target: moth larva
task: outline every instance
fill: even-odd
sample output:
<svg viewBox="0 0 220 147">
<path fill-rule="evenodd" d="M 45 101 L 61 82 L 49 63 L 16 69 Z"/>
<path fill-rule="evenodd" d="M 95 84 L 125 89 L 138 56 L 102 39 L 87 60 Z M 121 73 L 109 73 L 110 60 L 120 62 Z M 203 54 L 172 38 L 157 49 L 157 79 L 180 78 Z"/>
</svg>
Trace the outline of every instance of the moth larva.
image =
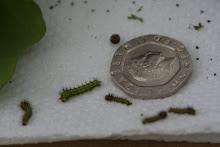
<svg viewBox="0 0 220 147">
<path fill-rule="evenodd" d="M 155 116 L 144 118 L 145 119 L 141 122 L 144 124 L 155 122 L 159 120 L 164 119 L 167 117 L 167 112 L 166 111 L 162 111 Z"/>
<path fill-rule="evenodd" d="M 108 101 L 114 101 L 128 105 L 128 106 L 132 104 L 131 102 L 124 98 L 118 97 L 116 97 L 116 96 L 112 94 L 109 94 L 105 96 L 105 99 Z"/>
<path fill-rule="evenodd" d="M 191 107 L 183 108 L 171 108 L 173 107 L 169 108 L 168 112 L 170 112 L 180 114 L 186 114 L 195 115 L 196 114 L 196 110 L 195 109 Z"/>
<path fill-rule="evenodd" d="M 20 107 L 23 108 L 21 109 L 25 111 L 25 112 L 24 116 L 23 114 L 22 125 L 27 125 L 27 124 L 29 120 L 32 115 L 32 108 L 30 102 L 26 101 L 28 100 L 23 100 L 22 102 L 21 100 Z"/>
<path fill-rule="evenodd" d="M 60 99 L 62 102 L 66 102 L 68 100 L 72 97 L 76 95 L 78 95 L 86 92 L 93 89 L 93 88 L 101 86 L 101 81 L 100 81 L 96 79 L 92 81 L 77 87 L 67 89 L 63 89 L 62 93 L 61 91 L 60 94 Z"/>
</svg>

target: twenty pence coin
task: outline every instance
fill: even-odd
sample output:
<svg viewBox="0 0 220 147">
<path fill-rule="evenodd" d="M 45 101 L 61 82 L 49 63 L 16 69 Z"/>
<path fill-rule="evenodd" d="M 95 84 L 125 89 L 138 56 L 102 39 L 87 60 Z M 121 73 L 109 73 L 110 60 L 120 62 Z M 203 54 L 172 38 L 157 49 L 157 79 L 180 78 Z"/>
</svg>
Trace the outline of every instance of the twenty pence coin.
<svg viewBox="0 0 220 147">
<path fill-rule="evenodd" d="M 134 98 L 143 99 L 151 99 L 162 98 L 170 96 L 177 92 L 186 82 L 189 78 L 192 72 L 192 62 L 189 54 L 185 46 L 180 42 L 174 39 L 165 36 L 157 35 L 147 35 L 138 37 L 127 42 L 120 46 L 115 53 L 112 60 L 110 69 L 110 73 L 115 84 L 124 92 L 130 96 Z"/>
</svg>

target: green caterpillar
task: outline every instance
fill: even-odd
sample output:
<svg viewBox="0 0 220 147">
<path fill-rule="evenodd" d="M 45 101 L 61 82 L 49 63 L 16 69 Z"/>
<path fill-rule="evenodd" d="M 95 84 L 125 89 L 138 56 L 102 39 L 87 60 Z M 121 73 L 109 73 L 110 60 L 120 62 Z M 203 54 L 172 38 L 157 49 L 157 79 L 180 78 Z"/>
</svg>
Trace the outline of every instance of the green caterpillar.
<svg viewBox="0 0 220 147">
<path fill-rule="evenodd" d="M 167 112 L 165 111 L 161 111 L 161 112 L 156 115 L 156 116 L 144 118 L 145 119 L 141 122 L 144 124 L 155 122 L 159 120 L 164 119 L 167 117 Z"/>
<path fill-rule="evenodd" d="M 132 104 L 131 102 L 126 99 L 114 96 L 113 94 L 109 94 L 105 96 L 105 99 L 108 101 L 115 101 L 120 103 L 125 104 L 128 106 Z"/>
<path fill-rule="evenodd" d="M 25 114 L 23 115 L 22 124 L 23 126 L 27 125 L 28 122 L 32 115 L 32 108 L 29 102 L 25 100 L 23 100 L 22 102 L 21 100 L 20 107 L 23 108 L 21 109 L 25 111 Z"/>
<path fill-rule="evenodd" d="M 191 107 L 183 108 L 171 108 L 173 107 L 169 108 L 168 112 L 170 112 L 180 114 L 186 114 L 195 115 L 196 114 L 196 110 L 195 109 Z"/>
<path fill-rule="evenodd" d="M 81 86 L 76 87 L 67 89 L 63 89 L 62 93 L 61 91 L 60 94 L 60 99 L 62 102 L 66 102 L 67 101 L 73 96 L 81 94 L 90 90 L 91 90 L 96 87 L 100 87 L 101 85 L 101 81 L 100 81 L 96 79 L 88 83 L 84 84 Z"/>
</svg>

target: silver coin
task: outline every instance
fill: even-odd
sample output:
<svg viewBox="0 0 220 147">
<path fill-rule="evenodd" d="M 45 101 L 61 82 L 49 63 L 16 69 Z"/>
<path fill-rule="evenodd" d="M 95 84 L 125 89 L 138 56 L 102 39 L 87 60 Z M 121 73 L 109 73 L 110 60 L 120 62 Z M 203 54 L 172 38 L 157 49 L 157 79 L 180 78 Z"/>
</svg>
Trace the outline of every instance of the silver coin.
<svg viewBox="0 0 220 147">
<path fill-rule="evenodd" d="M 180 42 L 174 39 L 167 37 L 159 35 L 146 35 L 131 40 L 120 46 L 115 53 L 112 60 L 111 64 L 110 73 L 115 84 L 124 92 L 133 98 L 146 99 L 164 98 L 174 94 L 184 85 L 189 78 L 191 74 L 192 70 L 192 62 L 189 54 L 185 46 Z"/>
</svg>

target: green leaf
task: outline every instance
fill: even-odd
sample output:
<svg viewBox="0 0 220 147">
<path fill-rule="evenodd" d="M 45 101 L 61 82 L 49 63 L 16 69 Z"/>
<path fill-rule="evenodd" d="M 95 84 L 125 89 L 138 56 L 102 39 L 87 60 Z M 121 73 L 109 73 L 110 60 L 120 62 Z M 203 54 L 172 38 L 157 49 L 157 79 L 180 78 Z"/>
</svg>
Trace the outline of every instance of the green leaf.
<svg viewBox="0 0 220 147">
<path fill-rule="evenodd" d="M 191 28 L 192 25 L 194 29 L 198 31 L 203 27 L 205 26 L 200 23 L 198 25 L 194 25 L 190 24 L 188 28 L 188 29 L 192 29 Z"/>
<path fill-rule="evenodd" d="M 129 18 L 127 19 L 134 20 L 138 20 L 143 23 L 143 18 L 139 17 L 135 16 L 137 15 L 132 14 L 126 18 Z"/>
<path fill-rule="evenodd" d="M 199 25 L 195 25 L 193 26 L 196 31 L 197 29 L 197 31 L 201 29 L 203 26 L 200 22 Z"/>
<path fill-rule="evenodd" d="M 17 60 L 19 56 L 23 51 L 37 42 L 44 36 L 46 31 L 46 27 L 45 23 L 43 19 L 41 10 L 36 3 L 31 0 L 0 0 L 0 19 L 1 17 L 0 26 L 0 88 L 10 79 L 14 72 L 16 66 Z"/>
<path fill-rule="evenodd" d="M 143 6 L 142 6 L 136 11 L 138 12 L 142 11 Z"/>
</svg>

